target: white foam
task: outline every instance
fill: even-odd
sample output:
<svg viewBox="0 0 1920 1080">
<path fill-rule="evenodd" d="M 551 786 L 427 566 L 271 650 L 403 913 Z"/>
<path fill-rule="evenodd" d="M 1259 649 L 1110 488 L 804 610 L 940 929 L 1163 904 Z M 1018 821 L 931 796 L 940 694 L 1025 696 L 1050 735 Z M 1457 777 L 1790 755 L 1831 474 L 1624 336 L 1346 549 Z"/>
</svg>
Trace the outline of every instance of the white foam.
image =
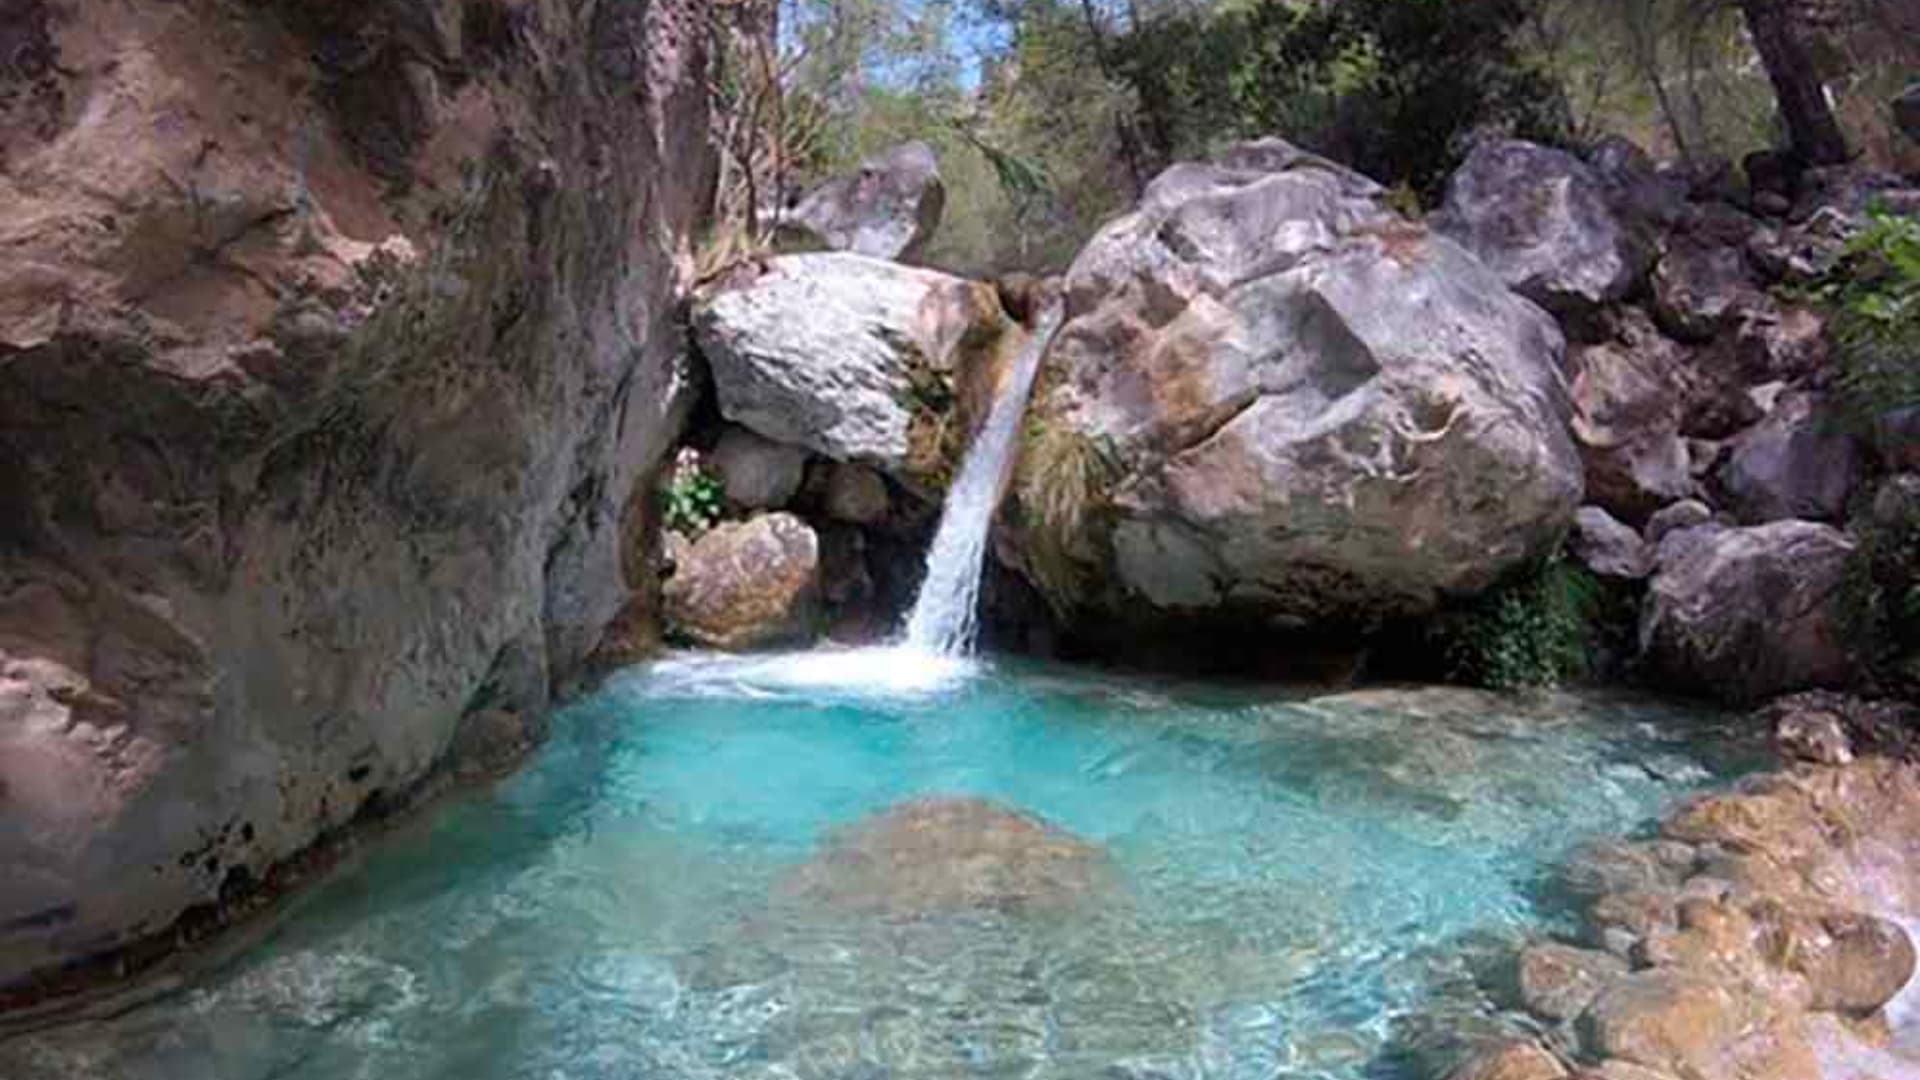
<svg viewBox="0 0 1920 1080">
<path fill-rule="evenodd" d="M 1062 317 L 1062 306 L 1056 301 L 1043 313 L 1028 342 L 1016 358 L 1008 378 L 950 488 L 937 532 L 928 553 L 924 579 L 906 626 L 905 641 L 927 653 L 961 657 L 972 651 L 977 622 L 978 591 L 990 528 L 1014 454 L 1017 437 L 1039 361 Z"/>
<path fill-rule="evenodd" d="M 847 649 L 823 648 L 801 652 L 733 656 L 705 654 L 672 655 L 647 666 L 648 682 L 654 690 L 698 696 L 763 696 L 798 690 L 840 690 L 891 695 L 916 695 L 947 689 L 965 681 L 984 666 L 979 662 L 962 656 L 944 655 L 907 645 Z"/>
</svg>

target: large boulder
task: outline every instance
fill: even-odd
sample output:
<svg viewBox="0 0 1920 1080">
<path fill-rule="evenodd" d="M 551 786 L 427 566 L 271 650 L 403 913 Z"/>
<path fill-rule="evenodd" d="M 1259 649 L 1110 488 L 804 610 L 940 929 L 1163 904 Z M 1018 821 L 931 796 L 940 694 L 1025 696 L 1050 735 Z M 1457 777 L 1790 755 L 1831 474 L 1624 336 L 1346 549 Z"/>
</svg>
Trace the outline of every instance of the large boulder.
<svg viewBox="0 0 1920 1080">
<path fill-rule="evenodd" d="M 826 181 L 803 197 L 798 204 L 781 218 L 784 243 L 816 243 L 826 248 L 884 259 L 911 260 L 917 257 L 937 229 L 944 208 L 945 192 L 934 150 L 924 142 L 912 140 L 863 160 L 856 174 Z"/>
<path fill-rule="evenodd" d="M 1713 235 L 1676 237 L 1655 266 L 1652 278 L 1654 310 L 1664 330 L 1683 341 L 1708 342 L 1723 330 L 1737 325 L 1742 317 L 1768 303 L 1749 267 L 1745 244 L 1728 243 Z"/>
<path fill-rule="evenodd" d="M 754 279 L 726 287 L 698 303 L 693 320 L 696 340 L 710 367 L 720 410 L 726 418 L 775 441 L 806 448 L 833 459 L 869 464 L 900 475 L 930 469 L 935 442 L 964 380 L 989 372 L 1004 344 L 1017 335 L 989 285 L 853 254 L 814 253 L 772 257 Z"/>
<path fill-rule="evenodd" d="M 1742 1022 L 1740 1004 L 1724 986 L 1708 979 L 1673 969 L 1652 969 L 1613 981 L 1579 1018 L 1580 1041 L 1590 1056 L 1621 1060 L 1682 1075 L 1719 1075 L 1724 1048 L 1738 1035 Z"/>
<path fill-rule="evenodd" d="M 1070 320 L 1054 340 L 1047 360 L 1058 376 L 1033 409 L 1056 435 L 1069 432 L 1114 466 L 1105 493 L 1110 514 L 1083 514 L 1097 534 L 1061 546 L 1100 563 L 1101 607 L 1151 621 L 1227 615 L 1290 623 L 1325 617 L 1365 620 L 1430 611 L 1446 596 L 1470 593 L 1557 545 L 1581 496 L 1580 462 L 1568 432 L 1560 331 L 1541 310 L 1505 290 L 1497 276 L 1453 241 L 1408 222 L 1379 206 L 1370 181 L 1307 156 L 1279 154 L 1270 139 L 1262 151 L 1228 160 L 1286 163 L 1278 169 L 1178 164 L 1152 181 L 1138 210 L 1106 226 L 1077 258 L 1065 281 Z"/>
<path fill-rule="evenodd" d="M 671 444 L 693 386 L 676 330 L 675 265 L 712 177 L 701 33 L 709 14 L 699 0 L 592 6 L 537 0 L 498 9 L 400 1 L 132 4 L 34 0 L 6 5 L 0 52 L 0 630 L 0 1007 L 148 964 L 301 875 L 282 871 L 319 840 L 410 802 L 468 746 L 490 759 L 537 731 L 551 688 L 571 680 L 647 575 L 628 565 L 631 497 Z"/>
<path fill-rule="evenodd" d="M 1103 851 L 1045 820 L 986 799 L 960 796 L 933 796 L 900 803 L 855 822 L 831 836 L 821 852 L 780 883 L 780 894 L 854 915 L 908 918 L 969 909 L 1026 912 L 1067 909 L 1088 899 L 1109 879 L 1110 871 Z"/>
<path fill-rule="evenodd" d="M 1621 298 L 1631 291 L 1643 269 L 1644 258 L 1609 206 L 1609 189 L 1587 164 L 1565 152 L 1510 138 L 1480 142 L 1449 181 L 1444 203 L 1431 220 L 1436 229 L 1452 237 L 1483 260 L 1513 289 L 1554 311 L 1581 312 Z"/>
<path fill-rule="evenodd" d="M 1865 476 L 1866 452 L 1860 440 L 1840 428 L 1815 395 L 1798 391 L 1782 394 L 1765 420 L 1733 438 L 1715 477 L 1725 503 L 1743 523 L 1756 523 L 1795 518 L 1834 522 L 1844 516 L 1850 496 Z"/>
<path fill-rule="evenodd" d="M 1656 670 L 1678 686 L 1736 702 L 1747 702 L 1785 691 L 1846 681 L 1853 668 L 1839 638 L 1834 601 L 1853 542 L 1830 526 L 1802 521 L 1781 521 L 1753 527 L 1725 528 L 1710 525 L 1668 533 L 1658 545 L 1657 568 L 1643 612 L 1640 633 L 1642 651 Z"/>
<path fill-rule="evenodd" d="M 703 534 L 676 561 L 676 569 L 663 588 L 667 628 L 675 636 L 707 647 L 736 650 L 800 641 L 810 636 L 818 619 L 820 547 L 815 531 L 790 513 L 774 513 L 716 526 Z"/>
<path fill-rule="evenodd" d="M 1663 507 L 1697 493 L 1690 448 L 1682 430 L 1687 391 L 1693 381 L 1685 350 L 1659 333 L 1645 316 L 1630 308 L 1610 335 L 1596 341 L 1577 343 L 1570 348 L 1571 390 L 1574 409 L 1573 429 L 1584 462 L 1589 500 L 1621 519 L 1638 524 Z"/>
</svg>

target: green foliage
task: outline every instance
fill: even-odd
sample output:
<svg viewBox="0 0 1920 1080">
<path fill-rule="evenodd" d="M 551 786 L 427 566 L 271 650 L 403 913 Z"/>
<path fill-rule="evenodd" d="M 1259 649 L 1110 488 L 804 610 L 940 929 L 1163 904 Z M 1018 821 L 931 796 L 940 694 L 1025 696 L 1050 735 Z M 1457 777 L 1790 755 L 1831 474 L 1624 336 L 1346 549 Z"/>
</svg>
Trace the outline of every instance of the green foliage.
<svg viewBox="0 0 1920 1080">
<path fill-rule="evenodd" d="M 662 491 L 663 514 L 666 527 L 692 538 L 709 529 L 720 520 L 724 507 L 724 488 L 720 479 L 700 466 L 696 458 L 682 454 Z"/>
<path fill-rule="evenodd" d="M 1444 655 L 1449 679 L 1494 689 L 1551 686 L 1585 675 L 1591 668 L 1593 648 L 1599 638 L 1606 604 L 1601 583 L 1584 569 L 1557 557 L 1499 586 L 1437 620 L 1430 631 Z"/>
<path fill-rule="evenodd" d="M 1117 468 L 1109 447 L 1065 424 L 1037 414 L 1030 418 L 1015 476 L 1015 492 L 1029 535 L 1029 566 L 1043 594 L 1059 613 L 1070 611 L 1084 596 L 1090 527 L 1094 515 L 1107 504 Z"/>
<path fill-rule="evenodd" d="M 1847 564 L 1838 599 L 1841 631 L 1850 649 L 1870 674 L 1884 689 L 1910 697 L 1920 696 L 1920 496 L 1910 495 L 1863 517 L 1855 528 L 1857 544 Z"/>
<path fill-rule="evenodd" d="M 1849 240 L 1842 260 L 1816 291 L 1834 311 L 1829 328 L 1837 350 L 1841 371 L 1837 381 L 1840 401 L 1851 422 L 1863 428 L 1888 409 L 1920 404 L 1920 216 L 1894 214 L 1876 207 L 1868 212 L 1867 225 Z"/>
<path fill-rule="evenodd" d="M 1487 127 L 1550 142 L 1563 136 L 1566 126 L 1565 102 L 1554 83 L 1523 51 L 1518 38 L 1534 5 L 1527 0 L 1347 0 L 1338 4 L 1299 4 L 1284 0 L 1256 0 L 1238 7 L 1183 11 L 1143 22 L 1117 42 L 1123 76 L 1138 94 L 1147 139 L 1161 161 L 1204 153 L 1210 144 L 1253 135 L 1276 134 L 1353 166 L 1388 184 L 1402 183 L 1434 195 L 1463 154 L 1468 136 Z"/>
</svg>

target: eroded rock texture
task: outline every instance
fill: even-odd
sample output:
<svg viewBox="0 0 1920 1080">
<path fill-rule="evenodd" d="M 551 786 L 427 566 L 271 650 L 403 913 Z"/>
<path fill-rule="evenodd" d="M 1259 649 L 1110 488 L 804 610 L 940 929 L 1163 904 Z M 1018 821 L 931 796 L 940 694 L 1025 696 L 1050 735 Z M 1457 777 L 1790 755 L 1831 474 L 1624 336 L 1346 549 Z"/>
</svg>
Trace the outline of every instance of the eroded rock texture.
<svg viewBox="0 0 1920 1080">
<path fill-rule="evenodd" d="M 16 0 L 3 6 L 10 62 L 0 69 L 0 934 L 0 982 L 14 1001 L 46 991 L 43 974 L 160 934 L 189 911 L 218 911 L 319 837 L 418 788 L 457 745 L 503 745 L 512 739 L 462 737 L 464 715 L 536 724 L 551 687 L 588 655 L 628 596 L 622 546 L 630 494 L 674 434 L 684 382 L 671 312 L 677 250 L 708 194 L 700 0 L 486 0 L 294 2 Z"/>
<path fill-rule="evenodd" d="M 1469 594 L 1558 544 L 1581 498 L 1582 481 L 1560 362 L 1563 336 L 1545 312 L 1507 290 L 1499 276 L 1457 244 L 1385 210 L 1365 178 L 1270 142 L 1235 149 L 1219 164 L 1177 164 L 1154 180 L 1137 211 L 1106 226 L 1077 257 L 1065 283 L 1069 319 L 1048 353 L 1048 387 L 1036 398 L 1037 423 L 1069 430 L 1115 465 L 1107 505 L 1086 515 L 1093 580 L 1114 583 L 1093 605 L 1164 624 L 1194 617 L 1248 618 L 1297 627 L 1315 619 L 1357 622 L 1429 612 L 1447 596 Z"/>
</svg>

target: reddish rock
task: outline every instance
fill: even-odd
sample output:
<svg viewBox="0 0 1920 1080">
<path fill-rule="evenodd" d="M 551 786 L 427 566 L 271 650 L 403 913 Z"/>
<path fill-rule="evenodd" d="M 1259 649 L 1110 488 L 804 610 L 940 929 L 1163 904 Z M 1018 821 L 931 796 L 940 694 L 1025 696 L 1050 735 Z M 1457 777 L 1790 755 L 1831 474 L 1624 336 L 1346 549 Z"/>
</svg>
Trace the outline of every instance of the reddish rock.
<svg viewBox="0 0 1920 1080">
<path fill-rule="evenodd" d="M 523 0 L 503 32 L 416 2 L 107 3 L 25 0 L 7 5 L 0 37 L 0 478 L 0 789 L 0 985 L 92 956 L 108 971 L 137 939 L 170 943 L 169 924 L 198 905 L 216 926 L 268 872 L 372 805 L 395 806 L 463 746 L 491 761 L 519 738 L 504 717 L 540 715 L 550 686 L 577 670 L 631 593 L 622 564 L 629 497 L 673 437 L 688 384 L 673 329 L 674 258 L 703 206 L 712 159 L 706 135 L 705 4 L 690 0 L 619 6 Z"/>
</svg>

